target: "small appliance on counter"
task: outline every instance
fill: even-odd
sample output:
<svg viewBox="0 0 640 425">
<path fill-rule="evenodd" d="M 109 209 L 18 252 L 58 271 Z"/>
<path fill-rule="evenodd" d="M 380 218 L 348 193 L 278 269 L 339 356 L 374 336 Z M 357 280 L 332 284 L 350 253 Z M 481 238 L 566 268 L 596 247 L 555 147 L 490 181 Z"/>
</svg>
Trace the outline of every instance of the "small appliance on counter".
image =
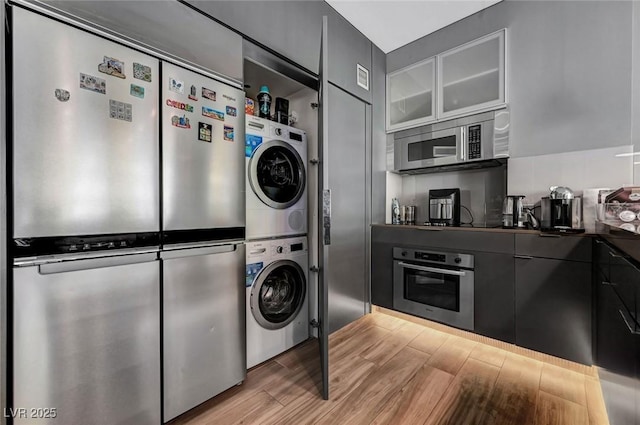
<svg viewBox="0 0 640 425">
<path fill-rule="evenodd" d="M 426 224 L 434 226 L 460 226 L 460 188 L 455 188 L 453 189 L 445 189 L 429 190 L 429 219 Z"/>
<path fill-rule="evenodd" d="M 523 204 L 524 195 L 512 195 L 504 197 L 503 208 L 503 221 L 502 228 L 525 228 L 527 221 L 527 213 Z"/>
<path fill-rule="evenodd" d="M 550 189 L 550 196 L 541 198 L 541 229 L 544 231 L 558 231 L 576 233 L 584 232 L 582 216 L 582 197 L 573 195 L 575 194 L 569 187 L 553 186 Z"/>
<path fill-rule="evenodd" d="M 416 206 L 410 205 L 411 206 L 404 205 L 400 206 L 397 198 L 392 198 L 392 224 L 403 225 L 415 225 L 416 223 L 415 216 L 416 218 Z"/>
</svg>

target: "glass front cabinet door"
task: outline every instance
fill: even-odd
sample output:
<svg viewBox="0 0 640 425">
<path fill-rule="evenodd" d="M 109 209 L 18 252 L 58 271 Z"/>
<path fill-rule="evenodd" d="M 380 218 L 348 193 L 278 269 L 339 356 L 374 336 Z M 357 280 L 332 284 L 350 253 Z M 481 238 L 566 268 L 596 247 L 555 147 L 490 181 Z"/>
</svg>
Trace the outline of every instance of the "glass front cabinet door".
<svg viewBox="0 0 640 425">
<path fill-rule="evenodd" d="M 418 126 L 435 120 L 435 57 L 387 74 L 387 131 L 393 131 Z"/>
<path fill-rule="evenodd" d="M 438 55 L 438 72 L 437 77 L 438 97 L 438 120 L 493 109 L 502 106 L 506 103 L 505 64 L 505 30 L 501 30 Z"/>
</svg>

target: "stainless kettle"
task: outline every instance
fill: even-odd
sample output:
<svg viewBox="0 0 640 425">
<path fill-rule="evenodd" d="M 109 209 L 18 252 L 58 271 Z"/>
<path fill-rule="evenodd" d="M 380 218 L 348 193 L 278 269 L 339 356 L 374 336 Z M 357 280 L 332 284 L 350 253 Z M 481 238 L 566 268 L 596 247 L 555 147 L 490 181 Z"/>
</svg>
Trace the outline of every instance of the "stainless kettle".
<svg viewBox="0 0 640 425">
<path fill-rule="evenodd" d="M 510 196 L 506 196 L 503 203 L 503 228 L 522 228 L 526 227 L 527 218 L 523 203 L 524 195 L 512 195 Z"/>
</svg>

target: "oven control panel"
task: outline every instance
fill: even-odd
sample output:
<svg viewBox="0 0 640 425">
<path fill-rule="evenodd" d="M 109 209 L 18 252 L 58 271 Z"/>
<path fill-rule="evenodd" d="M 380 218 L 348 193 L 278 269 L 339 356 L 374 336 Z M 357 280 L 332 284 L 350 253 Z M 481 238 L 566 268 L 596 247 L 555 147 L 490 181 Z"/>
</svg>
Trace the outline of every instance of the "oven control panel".
<svg viewBox="0 0 640 425">
<path fill-rule="evenodd" d="M 408 248 L 394 247 L 393 250 L 393 255 L 394 259 L 399 260 L 412 261 L 415 263 L 432 263 L 452 266 L 458 268 L 462 268 L 473 269 L 474 265 L 474 256 L 469 254 L 446 252 L 438 252 L 412 249 Z"/>
</svg>

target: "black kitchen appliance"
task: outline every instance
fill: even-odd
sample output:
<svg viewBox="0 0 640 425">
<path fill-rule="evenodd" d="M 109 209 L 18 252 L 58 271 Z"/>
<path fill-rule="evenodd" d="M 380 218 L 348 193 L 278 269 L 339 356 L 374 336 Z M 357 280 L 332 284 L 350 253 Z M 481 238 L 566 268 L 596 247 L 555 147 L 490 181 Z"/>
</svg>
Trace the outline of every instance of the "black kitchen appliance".
<svg viewBox="0 0 640 425">
<path fill-rule="evenodd" d="M 584 232 L 582 217 L 582 197 L 574 195 L 573 191 L 566 187 L 554 186 L 550 188 L 550 196 L 541 199 L 541 227 L 543 231 L 559 231 L 573 233 L 579 233 Z"/>
<path fill-rule="evenodd" d="M 460 188 L 454 188 L 452 189 L 445 189 L 429 190 L 429 219 L 428 224 L 435 226 L 460 226 Z"/>
</svg>

